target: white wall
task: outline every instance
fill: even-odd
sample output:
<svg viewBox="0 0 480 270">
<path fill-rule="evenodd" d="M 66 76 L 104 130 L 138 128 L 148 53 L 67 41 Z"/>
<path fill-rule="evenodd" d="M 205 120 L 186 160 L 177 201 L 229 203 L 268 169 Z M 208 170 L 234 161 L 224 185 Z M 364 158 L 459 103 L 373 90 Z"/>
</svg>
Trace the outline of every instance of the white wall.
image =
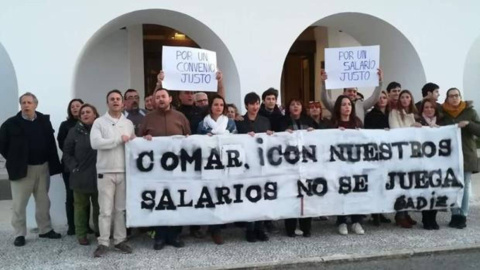
<svg viewBox="0 0 480 270">
<path fill-rule="evenodd" d="M 128 44 L 128 34 L 126 29 L 119 29 L 95 43 L 87 50 L 78 67 L 77 77 L 75 83 L 75 97 L 83 100 L 96 106 L 101 115 L 106 111 L 106 93 L 110 90 L 117 89 L 123 92 L 130 87 L 130 68 Z"/>
<path fill-rule="evenodd" d="M 19 109 L 17 81 L 14 68 L 12 63 L 7 52 L 4 47 L 0 43 L 0 91 L 1 95 L 0 104 L 0 123 L 2 123 L 7 119 L 17 113 Z"/>
</svg>

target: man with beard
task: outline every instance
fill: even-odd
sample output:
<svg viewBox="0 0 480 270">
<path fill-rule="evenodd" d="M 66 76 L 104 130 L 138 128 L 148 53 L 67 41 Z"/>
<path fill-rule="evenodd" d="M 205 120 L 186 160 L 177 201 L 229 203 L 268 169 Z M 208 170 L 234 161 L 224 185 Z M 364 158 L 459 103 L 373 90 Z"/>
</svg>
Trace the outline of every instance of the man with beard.
<svg viewBox="0 0 480 270">
<path fill-rule="evenodd" d="M 179 112 L 183 113 L 188 120 L 190 124 L 190 129 L 193 135 L 197 132 L 199 123 L 203 120 L 208 113 L 208 98 L 205 107 L 198 107 L 195 105 L 194 92 L 192 91 L 180 91 L 178 97 L 181 104 L 176 108 Z M 223 75 L 221 71 L 217 71 L 216 76 L 218 83 L 217 93 L 221 96 L 225 97 L 223 82 Z M 200 230 L 200 226 L 190 226 L 190 235 L 196 238 L 203 238 L 204 234 Z M 165 75 L 163 71 L 160 71 L 157 78 L 156 90 L 162 89 L 162 83 L 165 78 Z"/>
<path fill-rule="evenodd" d="M 191 135 L 190 124 L 186 117 L 181 113 L 171 108 L 171 104 L 172 98 L 169 92 L 165 89 L 159 89 L 154 92 L 154 98 L 156 105 L 156 109 L 147 115 L 144 119 L 140 127 L 140 135 L 150 141 L 152 137 L 161 136 L 186 135 Z M 175 226 L 160 226 L 155 228 L 154 250 L 160 250 L 167 244 L 179 248 L 184 246 L 184 242 L 179 239 L 180 228 Z"/>
<path fill-rule="evenodd" d="M 124 98 L 125 102 L 124 103 L 125 109 L 124 114 L 126 118 L 130 120 L 134 124 L 135 134 L 138 135 L 139 127 L 140 124 L 147 113 L 144 109 L 140 109 L 139 106 L 139 102 L 140 98 L 138 92 L 134 89 L 127 89 L 124 94 Z"/>
<path fill-rule="evenodd" d="M 196 106 L 195 103 L 196 99 L 193 91 L 180 91 L 178 96 L 180 104 L 177 108 L 177 110 L 183 113 L 190 122 L 191 131 L 195 134 L 197 130 L 199 124 L 204 118 L 208 113 L 208 100 L 207 96 L 204 92 L 202 96 L 202 102 L 203 106 Z M 225 92 L 223 82 L 223 75 L 221 71 L 217 71 L 216 76 L 217 82 L 218 80 L 217 94 L 225 98 Z M 162 83 L 165 77 L 164 72 L 161 70 L 157 77 L 157 81 L 156 90 L 162 88 Z M 198 99 L 200 102 L 200 95 Z"/>
</svg>

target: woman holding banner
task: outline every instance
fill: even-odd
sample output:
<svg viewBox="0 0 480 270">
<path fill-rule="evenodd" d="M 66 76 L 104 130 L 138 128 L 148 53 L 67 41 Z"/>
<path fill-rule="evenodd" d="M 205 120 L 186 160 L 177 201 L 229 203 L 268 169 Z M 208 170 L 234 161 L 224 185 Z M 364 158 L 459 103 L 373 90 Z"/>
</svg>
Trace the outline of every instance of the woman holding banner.
<svg viewBox="0 0 480 270">
<path fill-rule="evenodd" d="M 434 127 L 439 127 L 438 123 L 440 122 L 440 117 L 436 103 L 436 101 L 432 99 L 425 98 L 422 102 L 420 106 L 420 122 L 423 126 Z M 437 210 L 427 210 L 422 212 L 422 221 L 424 229 L 429 230 L 438 230 L 439 226 L 436 221 Z"/>
<path fill-rule="evenodd" d="M 362 121 L 356 116 L 355 105 L 348 96 L 344 95 L 340 95 L 337 99 L 334 105 L 332 115 L 332 125 L 334 128 L 338 128 L 342 130 L 349 129 L 355 129 L 362 128 Z M 350 215 L 351 220 L 352 224 L 352 228 L 355 234 L 362 235 L 365 233 L 363 228 L 361 224 L 363 216 L 361 215 Z M 347 220 L 348 216 L 338 216 L 337 219 L 338 232 L 342 235 L 348 235 Z"/>
<path fill-rule="evenodd" d="M 97 151 L 92 149 L 90 142 L 90 131 L 94 121 L 98 117 L 98 113 L 95 107 L 85 103 L 79 110 L 80 120 L 69 132 L 64 145 L 63 163 L 70 174 L 70 187 L 74 194 L 74 209 L 75 231 L 78 241 L 80 245 L 88 245 L 87 233 L 89 232 L 89 224 L 90 208 L 92 205 L 93 213 L 93 221 L 96 232 L 98 232 L 98 224 L 99 210 L 97 184 L 96 161 Z"/>
<path fill-rule="evenodd" d="M 378 102 L 374 106 L 374 107 L 370 112 L 366 114 L 365 119 L 365 126 L 364 124 L 365 129 L 382 129 L 386 130 L 390 129 L 388 119 L 389 112 L 388 99 L 388 95 L 386 91 L 382 89 Z M 374 226 L 380 226 L 381 223 L 391 223 L 391 220 L 387 218 L 382 214 L 372 214 L 372 217 Z"/>
<path fill-rule="evenodd" d="M 462 147 L 464 163 L 464 192 L 461 207 L 452 209 L 452 218 L 449 224 L 450 227 L 461 229 L 466 228 L 466 218 L 468 215 L 471 174 L 478 173 L 479 169 L 476 142 L 476 137 L 480 137 L 480 119 L 477 113 L 474 109 L 472 101 L 462 101 L 462 97 L 460 91 L 456 88 L 450 88 L 447 92 L 445 101 L 442 106 L 444 117 L 442 121 L 443 125 L 457 124 L 461 129 Z"/>
<path fill-rule="evenodd" d="M 227 117 L 227 110 L 226 103 L 223 97 L 219 95 L 214 95 L 210 102 L 209 113 L 199 124 L 197 134 L 208 134 L 209 136 L 216 135 L 221 135 L 233 133 L 237 133 L 236 126 L 234 120 Z M 208 230 L 211 235 L 212 239 L 215 244 L 220 245 L 224 243 L 223 238 L 221 234 L 221 225 L 210 225 Z"/>
<path fill-rule="evenodd" d="M 306 115 L 306 111 L 300 99 L 291 99 L 287 104 L 285 112 L 285 116 L 282 118 L 279 126 L 281 131 L 292 132 L 296 130 L 306 130 L 310 131 L 314 130 L 314 124 L 312 119 Z M 292 219 L 285 219 L 285 227 L 287 236 L 291 237 L 295 237 L 295 232 L 297 224 L 297 219 L 299 224 L 300 229 L 303 233 L 304 237 L 311 237 L 311 226 L 312 218 L 300 218 L 298 219 L 294 218 Z"/>
<path fill-rule="evenodd" d="M 391 129 L 397 128 L 414 127 L 421 127 L 422 125 L 417 122 L 418 117 L 416 108 L 414 104 L 414 100 L 412 95 L 409 90 L 402 90 L 399 95 L 399 99 L 395 107 L 391 109 L 389 116 L 389 124 Z M 403 228 L 412 228 L 412 226 L 417 224 L 417 222 L 411 218 L 407 211 L 402 211 L 396 213 L 395 220 L 397 225 Z"/>
</svg>

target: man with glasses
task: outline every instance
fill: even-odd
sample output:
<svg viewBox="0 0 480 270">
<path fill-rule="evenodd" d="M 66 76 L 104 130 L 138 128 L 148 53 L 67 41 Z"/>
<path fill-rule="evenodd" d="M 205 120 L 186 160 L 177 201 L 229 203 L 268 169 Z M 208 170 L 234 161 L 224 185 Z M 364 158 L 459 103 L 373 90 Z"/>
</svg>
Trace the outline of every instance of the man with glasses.
<svg viewBox="0 0 480 270">
<path fill-rule="evenodd" d="M 124 103 L 124 114 L 126 118 L 130 120 L 134 124 L 135 134 L 138 135 L 139 130 L 139 126 L 143 119 L 147 113 L 147 111 L 143 109 L 140 109 L 139 104 L 139 102 L 140 98 L 138 93 L 137 90 L 133 89 L 127 89 L 124 94 L 124 98 L 125 102 Z"/>
</svg>

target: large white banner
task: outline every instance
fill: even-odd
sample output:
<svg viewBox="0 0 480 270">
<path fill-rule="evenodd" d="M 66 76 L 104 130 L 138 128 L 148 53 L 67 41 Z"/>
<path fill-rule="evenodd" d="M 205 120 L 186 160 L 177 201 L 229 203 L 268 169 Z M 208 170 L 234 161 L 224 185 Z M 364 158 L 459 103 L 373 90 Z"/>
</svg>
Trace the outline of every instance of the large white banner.
<svg viewBox="0 0 480 270">
<path fill-rule="evenodd" d="M 128 227 L 164 225 L 218 224 L 239 221 L 272 220 L 288 218 L 355 214 L 386 213 L 404 210 L 414 211 L 449 208 L 460 204 L 463 194 L 463 164 L 460 132 L 456 125 L 438 128 L 409 128 L 389 130 L 337 130 L 297 131 L 293 133 L 258 134 L 254 137 L 247 135 L 157 137 L 150 141 L 138 138 L 128 143 L 126 149 L 127 175 L 127 223 Z"/>
<path fill-rule="evenodd" d="M 354 87 L 374 87 L 378 86 L 379 81 L 377 73 L 377 69 L 379 68 L 380 52 L 380 46 L 374 46 L 353 47 L 335 48 L 325 48 L 325 70 L 329 78 L 325 81 L 327 89 L 336 89 Z"/>
<path fill-rule="evenodd" d="M 217 64 L 215 52 L 201 49 L 186 47 L 175 47 L 163 46 L 162 57 L 162 67 L 165 77 L 162 83 L 163 87 L 170 90 L 203 91 L 209 91 L 216 92 L 218 83 L 216 79 Z"/>
</svg>

